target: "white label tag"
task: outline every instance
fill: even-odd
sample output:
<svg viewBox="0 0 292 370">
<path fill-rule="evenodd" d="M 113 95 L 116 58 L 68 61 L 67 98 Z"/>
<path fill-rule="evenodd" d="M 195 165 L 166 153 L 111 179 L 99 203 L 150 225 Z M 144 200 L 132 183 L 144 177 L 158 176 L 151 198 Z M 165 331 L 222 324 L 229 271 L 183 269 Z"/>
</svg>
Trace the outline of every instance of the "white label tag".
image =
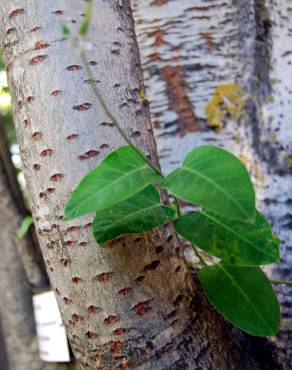
<svg viewBox="0 0 292 370">
<path fill-rule="evenodd" d="M 62 322 L 60 313 L 53 290 L 49 292 L 42 293 L 33 296 L 33 303 L 35 320 L 39 346 L 40 358 L 46 362 L 70 362 L 70 357 L 66 332 Z"/>
</svg>

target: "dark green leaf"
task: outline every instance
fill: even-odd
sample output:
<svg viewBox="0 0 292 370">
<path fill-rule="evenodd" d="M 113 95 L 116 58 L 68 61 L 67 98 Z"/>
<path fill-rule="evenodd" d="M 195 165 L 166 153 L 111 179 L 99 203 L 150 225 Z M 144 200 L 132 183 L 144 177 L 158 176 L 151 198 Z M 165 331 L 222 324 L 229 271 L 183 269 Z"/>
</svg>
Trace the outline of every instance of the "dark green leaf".
<svg viewBox="0 0 292 370">
<path fill-rule="evenodd" d="M 279 258 L 279 246 L 280 242 L 278 238 L 273 236 L 271 228 L 269 224 L 258 211 L 256 215 L 255 223 L 251 224 L 225 218 L 209 212 L 202 212 L 200 213 L 192 213 L 181 217 L 175 221 L 175 228 L 178 233 L 193 244 L 215 256 L 223 259 L 225 263 L 240 265 L 260 265 L 278 262 Z"/>
<path fill-rule="evenodd" d="M 231 218 L 248 221 L 253 221 L 255 216 L 255 193 L 248 172 L 242 163 L 234 156 L 230 153 L 218 147 L 207 146 L 203 146 L 193 150 L 186 158 L 181 167 L 166 177 L 162 185 L 176 196 L 188 202 L 198 204 L 218 214 Z"/>
<path fill-rule="evenodd" d="M 102 245 L 122 235 L 133 233 L 139 233 L 144 231 L 148 231 L 154 228 L 172 220 L 176 217 L 176 213 L 173 209 L 166 207 L 160 205 L 160 194 L 152 184 L 137 194 L 123 202 L 118 204 L 111 208 L 97 213 L 93 223 L 93 233 L 97 242 Z"/>
<path fill-rule="evenodd" d="M 224 317 L 236 326 L 250 334 L 258 336 L 272 336 L 276 334 L 278 330 L 280 322 L 280 311 L 278 301 L 271 285 L 267 277 L 259 267 L 248 267 L 224 265 L 221 264 L 204 268 L 199 271 L 198 275 L 204 289 L 209 300 Z"/>
<path fill-rule="evenodd" d="M 79 34 L 82 36 L 84 36 L 88 33 L 88 29 L 89 29 L 92 12 L 93 5 L 92 0 L 89 0 L 89 1 L 85 9 L 84 14 L 84 18 L 79 30 Z"/>
<path fill-rule="evenodd" d="M 30 216 L 28 216 L 24 218 L 21 224 L 21 225 L 17 231 L 17 237 L 20 239 L 24 237 L 27 233 L 30 227 L 34 222 L 32 217 Z"/>
<path fill-rule="evenodd" d="M 139 155 L 136 150 L 129 146 L 123 146 L 114 151 L 105 158 L 100 165 L 83 178 L 80 183 L 74 191 L 65 208 L 65 214 L 64 219 L 69 220 L 96 211 L 101 211 L 123 201 L 137 193 L 150 184 L 159 181 L 161 177 L 146 163 L 142 156 Z"/>
</svg>

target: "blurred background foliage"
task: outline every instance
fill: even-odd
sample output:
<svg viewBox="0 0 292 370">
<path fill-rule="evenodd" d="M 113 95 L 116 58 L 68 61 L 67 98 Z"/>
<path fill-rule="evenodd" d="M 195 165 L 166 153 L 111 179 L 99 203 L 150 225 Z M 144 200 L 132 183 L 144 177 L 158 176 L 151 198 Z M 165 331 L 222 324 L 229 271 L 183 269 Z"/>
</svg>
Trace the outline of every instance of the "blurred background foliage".
<svg viewBox="0 0 292 370">
<path fill-rule="evenodd" d="M 10 147 L 11 155 L 12 160 L 17 172 L 19 181 L 22 189 L 25 189 L 25 184 L 22 171 L 21 170 L 21 162 L 19 152 L 19 147 L 17 142 L 16 135 L 13 123 L 11 101 L 11 99 L 7 82 L 7 78 L 4 63 L 0 52 L 0 125 L 8 142 Z"/>
<path fill-rule="evenodd" d="M 0 55 L 0 119 L 1 125 L 5 131 L 5 133 L 10 144 L 15 144 L 16 140 L 15 131 L 13 126 L 11 106 L 11 101 L 9 92 L 7 84 L 6 74 L 2 57 Z"/>
</svg>

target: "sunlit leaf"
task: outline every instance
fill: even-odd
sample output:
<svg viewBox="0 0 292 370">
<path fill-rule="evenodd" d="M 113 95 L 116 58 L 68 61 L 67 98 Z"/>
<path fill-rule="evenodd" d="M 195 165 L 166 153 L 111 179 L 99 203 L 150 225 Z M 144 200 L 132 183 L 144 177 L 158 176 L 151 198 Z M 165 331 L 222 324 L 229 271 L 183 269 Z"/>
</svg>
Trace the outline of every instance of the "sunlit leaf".
<svg viewBox="0 0 292 370">
<path fill-rule="evenodd" d="M 220 148 L 211 146 L 203 146 L 193 150 L 186 158 L 181 168 L 177 169 L 165 178 L 162 185 L 176 196 L 188 202 L 200 205 L 216 213 L 226 217 L 252 222 L 255 216 L 255 193 L 248 172 L 242 163 L 234 156 L 230 153 Z"/>
<path fill-rule="evenodd" d="M 102 161 L 100 165 L 84 177 L 71 196 L 65 208 L 65 214 L 64 219 L 68 220 L 96 211 L 101 211 L 111 207 L 127 199 L 140 191 L 148 185 L 159 181 L 161 177 L 148 165 L 141 155 L 139 155 L 135 149 L 129 146 L 125 146 L 119 148 L 111 153 Z"/>
</svg>

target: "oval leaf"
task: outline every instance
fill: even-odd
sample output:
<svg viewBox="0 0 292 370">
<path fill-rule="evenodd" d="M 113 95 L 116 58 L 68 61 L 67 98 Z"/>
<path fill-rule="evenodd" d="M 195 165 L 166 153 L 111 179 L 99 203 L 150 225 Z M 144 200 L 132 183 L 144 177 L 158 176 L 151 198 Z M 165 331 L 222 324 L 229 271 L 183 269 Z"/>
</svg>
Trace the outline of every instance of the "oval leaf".
<svg viewBox="0 0 292 370">
<path fill-rule="evenodd" d="M 198 275 L 204 289 L 209 300 L 222 315 L 236 326 L 250 334 L 257 336 L 272 336 L 276 334 L 278 330 L 280 322 L 280 310 L 278 301 L 271 285 L 267 277 L 259 267 L 244 267 L 219 264 L 214 266 L 206 267 L 199 271 Z"/>
<path fill-rule="evenodd" d="M 255 222 L 252 224 L 224 218 L 209 212 L 203 212 L 199 213 L 192 213 L 181 217 L 175 221 L 175 228 L 178 233 L 193 244 L 213 255 L 224 260 L 225 263 L 237 265 L 250 265 L 248 266 L 268 264 L 279 261 L 279 248 L 280 240 L 272 234 L 271 228 L 269 224 L 261 214 L 257 211 Z"/>
<path fill-rule="evenodd" d="M 183 163 L 182 167 L 173 172 L 164 179 L 162 186 L 169 190 L 176 196 L 188 202 L 200 205 L 218 214 L 231 218 L 248 221 L 253 221 L 255 216 L 255 193 L 248 172 L 242 163 L 234 156 L 230 153 L 220 148 L 211 146 L 203 146 L 193 150 L 186 158 Z"/>
<path fill-rule="evenodd" d="M 161 178 L 145 161 L 141 155 L 139 155 L 135 149 L 129 146 L 123 146 L 114 151 L 105 158 L 100 165 L 84 177 L 71 196 L 65 208 L 64 220 L 72 219 L 96 211 L 100 211 L 111 207 L 114 205 L 123 201 L 137 193 L 150 184 L 157 181 Z"/>
<path fill-rule="evenodd" d="M 160 205 L 160 195 L 154 186 L 150 185 L 141 192 L 123 202 L 116 205 L 110 209 L 97 213 L 93 223 L 93 233 L 97 242 L 102 245 L 122 235 L 133 233 L 139 233 L 144 231 L 148 231 L 154 228 L 172 220 L 176 217 L 176 213 L 173 209 L 166 207 Z"/>
</svg>

